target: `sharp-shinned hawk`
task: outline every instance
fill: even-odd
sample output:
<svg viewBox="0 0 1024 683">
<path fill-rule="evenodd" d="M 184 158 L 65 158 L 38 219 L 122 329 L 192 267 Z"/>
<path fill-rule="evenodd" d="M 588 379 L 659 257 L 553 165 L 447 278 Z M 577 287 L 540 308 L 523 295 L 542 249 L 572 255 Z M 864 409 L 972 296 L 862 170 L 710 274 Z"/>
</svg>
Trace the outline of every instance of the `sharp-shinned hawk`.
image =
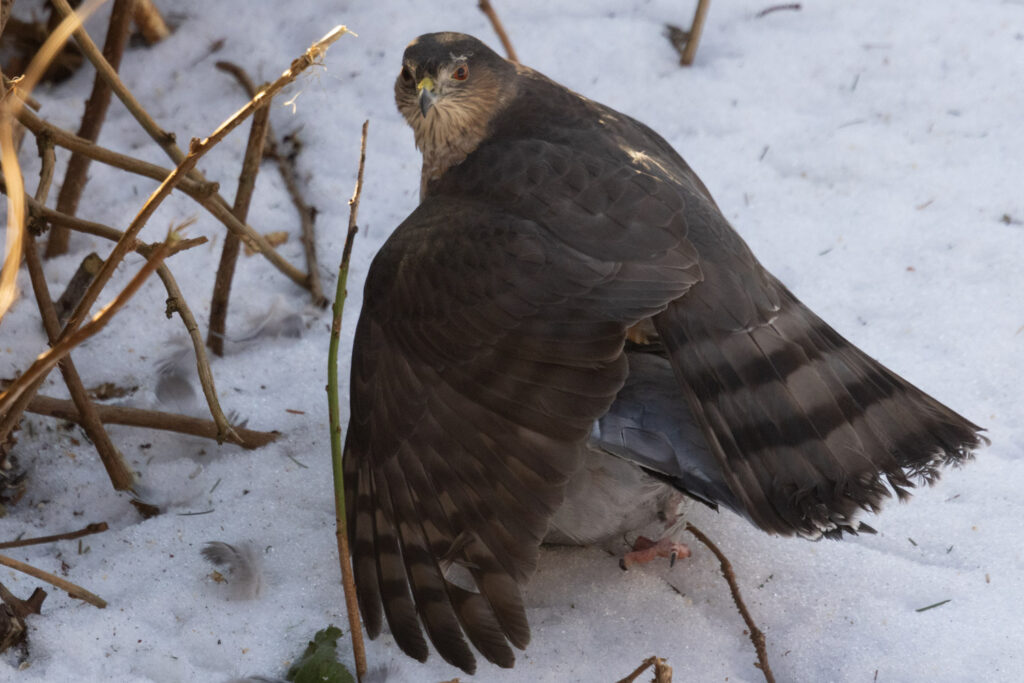
<svg viewBox="0 0 1024 683">
<path fill-rule="evenodd" d="M 961 462 L 983 441 L 979 428 L 870 358 L 815 315 L 758 262 L 685 161 L 651 128 L 501 57 L 470 35 L 438 33 L 421 36 L 407 47 L 395 87 L 396 101 L 423 155 L 421 202 L 380 249 L 369 271 L 351 359 L 351 410 L 344 455 L 347 510 L 361 611 L 371 638 L 387 623 L 401 650 L 422 661 L 428 654 L 426 635 L 444 659 L 470 673 L 476 666 L 468 641 L 489 660 L 508 667 L 530 638 L 520 588 L 534 569 L 542 540 L 593 543 L 646 520 L 657 506 L 606 498 L 592 488 L 598 471 L 626 486 L 655 491 L 655 498 L 679 491 L 730 508 L 769 533 L 817 538 L 864 530 L 857 516 L 921 481 L 932 482 L 942 465 Z"/>
</svg>

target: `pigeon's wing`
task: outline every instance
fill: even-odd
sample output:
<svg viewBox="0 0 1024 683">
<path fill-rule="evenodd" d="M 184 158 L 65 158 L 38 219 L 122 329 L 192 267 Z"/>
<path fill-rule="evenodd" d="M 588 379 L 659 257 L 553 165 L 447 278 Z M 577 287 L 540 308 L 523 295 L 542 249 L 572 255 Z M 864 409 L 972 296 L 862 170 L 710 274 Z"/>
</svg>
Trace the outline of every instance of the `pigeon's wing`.
<svg viewBox="0 0 1024 683">
<path fill-rule="evenodd" d="M 346 502 L 361 611 L 371 638 L 382 630 L 382 611 L 399 646 L 421 661 L 428 653 L 421 626 L 444 659 L 470 672 L 475 660 L 461 633 L 489 660 L 510 667 L 514 660 L 509 643 L 523 648 L 530 637 L 518 586 L 534 569 L 540 542 L 561 500 L 566 479 L 577 468 L 593 424 L 609 407 L 628 373 L 623 348 L 626 326 L 661 310 L 700 278 L 696 254 L 680 226 L 682 202 L 673 194 L 659 195 L 664 184 L 618 166 L 579 168 L 573 150 L 548 148 L 541 184 L 525 180 L 534 159 L 505 154 L 505 183 L 557 207 L 557 220 L 597 226 L 597 235 L 566 235 L 540 217 L 510 212 L 491 201 L 446 195 L 428 196 L 391 237 L 371 264 L 353 347 L 350 393 L 351 411 L 344 452 Z M 603 182 L 608 198 L 591 210 L 567 200 Z M 609 224 L 611 216 L 639 216 L 643 230 L 629 222 Z M 472 576 L 472 585 L 455 580 L 455 569 Z"/>
</svg>

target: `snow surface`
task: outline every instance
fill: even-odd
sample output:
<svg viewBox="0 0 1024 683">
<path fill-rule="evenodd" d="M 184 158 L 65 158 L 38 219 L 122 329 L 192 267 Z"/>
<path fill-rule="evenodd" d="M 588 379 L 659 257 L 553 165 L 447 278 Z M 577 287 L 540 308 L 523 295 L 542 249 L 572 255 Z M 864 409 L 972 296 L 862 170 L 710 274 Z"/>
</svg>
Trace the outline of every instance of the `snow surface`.
<svg viewBox="0 0 1024 683">
<path fill-rule="evenodd" d="M 879 535 L 821 544 L 769 537 L 732 515 L 695 507 L 691 516 L 731 559 L 780 681 L 1008 681 L 1024 679 L 1024 564 L 1019 537 L 1024 477 L 1024 190 L 1024 6 L 1020 1 L 930 2 L 812 2 L 759 17 L 769 0 L 713 2 L 695 66 L 681 69 L 662 27 L 691 21 L 691 3 L 598 1 L 496 3 L 521 59 L 558 81 L 649 123 L 683 153 L 762 261 L 827 321 L 893 369 L 988 429 L 992 444 L 971 464 L 870 521 Z M 81 584 L 111 603 L 102 611 L 51 588 L 41 616 L 30 617 L 30 653 L 22 671 L 14 653 L 0 657 L 0 679 L 16 681 L 222 681 L 241 675 L 281 676 L 316 631 L 332 623 L 346 628 L 335 543 L 325 387 L 329 315 L 260 257 L 242 258 L 234 285 L 228 332 L 238 334 L 273 307 L 299 312 L 306 326 L 301 338 L 263 338 L 213 362 L 221 402 L 257 428 L 282 430 L 281 442 L 254 452 L 166 433 L 111 426 L 109 431 L 164 514 L 147 520 L 114 491 L 83 432 L 34 415 L 25 424 L 16 453 L 28 476 L 28 493 L 0 522 L 0 539 L 58 533 L 105 519 L 111 531 L 84 539 L 30 547 L 4 552 Z M 181 25 L 159 46 L 127 52 L 122 76 L 156 119 L 183 140 L 208 134 L 245 100 L 232 78 L 214 69 L 216 59 L 235 60 L 260 80 L 271 80 L 335 23 L 346 23 L 360 34 L 346 37 L 275 106 L 272 119 L 280 134 L 299 131 L 298 165 L 309 202 L 318 208 L 318 245 L 326 289 L 333 292 L 357 164 L 360 123 L 371 119 L 365 184 L 340 350 L 344 377 L 368 263 L 387 235 L 417 203 L 420 158 L 391 98 L 404 44 L 428 30 L 461 30 L 500 46 L 475 1 L 288 3 L 188 0 L 163 6 Z M 668 658 L 679 681 L 760 681 L 754 654 L 711 552 L 692 542 L 693 556 L 670 570 L 663 564 L 621 572 L 615 560 L 596 548 L 547 550 L 525 595 L 534 638 L 511 672 L 481 663 L 477 681 L 610 681 L 623 677 L 651 653 Z M 125 402 L 154 406 L 157 362 L 180 343 L 182 324 L 163 317 L 164 290 L 154 278 L 104 332 L 73 354 L 87 387 L 107 381 L 139 389 Z M 150 222 L 142 237 L 159 240 L 169 224 L 198 216 L 189 236 L 207 235 L 211 243 L 174 257 L 169 264 L 204 329 L 224 229 L 187 198 L 175 195 Z M 93 163 L 81 216 L 123 229 L 156 184 Z M 210 541 L 251 542 L 262 551 L 266 584 L 257 600 L 231 602 L 199 550 Z M 21 298 L 0 328 L 0 377 L 12 377 L 46 347 L 24 271 Z M 282 254 L 302 264 L 296 217 L 272 163 L 262 170 L 249 221 L 261 231 L 289 230 Z M 392 681 L 470 680 L 434 655 L 423 665 L 407 659 L 386 635 L 368 646 L 370 663 L 392 662 Z M 84 67 L 68 84 L 36 90 L 46 118 L 74 131 L 93 75 Z M 115 100 L 101 135 L 101 144 L 168 166 L 163 155 Z M 245 143 L 245 128 L 217 147 L 199 166 L 231 198 Z M 100 239 L 74 235 L 71 254 L 46 264 L 51 289 L 58 294 L 85 253 L 110 249 Z M 24 598 L 39 582 L 3 568 L 0 580 Z M 100 299 L 107 302 L 142 262 L 133 254 Z M 29 143 L 22 154 L 30 189 L 39 166 Z M 43 393 L 65 396 L 58 373 L 51 374 Z M 108 7 L 87 25 L 99 41 Z M 294 110 L 279 104 L 298 92 Z"/>
</svg>

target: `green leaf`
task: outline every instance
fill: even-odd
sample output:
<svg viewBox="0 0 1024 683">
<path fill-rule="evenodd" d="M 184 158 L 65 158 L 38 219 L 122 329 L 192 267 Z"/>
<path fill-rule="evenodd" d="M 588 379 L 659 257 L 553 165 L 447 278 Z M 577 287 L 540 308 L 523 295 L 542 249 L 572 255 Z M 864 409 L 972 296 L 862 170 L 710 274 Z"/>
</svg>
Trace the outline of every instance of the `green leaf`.
<svg viewBox="0 0 1024 683">
<path fill-rule="evenodd" d="M 337 641 L 343 632 L 331 624 L 325 629 L 317 632 L 303 654 L 288 670 L 286 680 L 296 683 L 355 683 L 355 679 L 345 666 L 337 660 Z"/>
</svg>

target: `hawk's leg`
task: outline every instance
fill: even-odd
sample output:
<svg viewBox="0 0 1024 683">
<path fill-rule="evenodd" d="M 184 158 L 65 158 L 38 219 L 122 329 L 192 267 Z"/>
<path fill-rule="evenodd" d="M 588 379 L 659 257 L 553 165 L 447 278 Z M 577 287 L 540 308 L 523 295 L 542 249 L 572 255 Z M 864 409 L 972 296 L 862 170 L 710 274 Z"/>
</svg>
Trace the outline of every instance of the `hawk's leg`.
<svg viewBox="0 0 1024 683">
<path fill-rule="evenodd" d="M 636 564 L 642 564 L 652 561 L 658 557 L 669 558 L 671 567 L 675 564 L 676 559 L 689 557 L 690 551 L 686 545 L 676 542 L 669 537 L 663 538 L 658 541 L 654 541 L 644 536 L 639 536 L 633 544 L 633 550 L 625 554 L 620 560 L 620 567 L 625 570 Z"/>
</svg>

